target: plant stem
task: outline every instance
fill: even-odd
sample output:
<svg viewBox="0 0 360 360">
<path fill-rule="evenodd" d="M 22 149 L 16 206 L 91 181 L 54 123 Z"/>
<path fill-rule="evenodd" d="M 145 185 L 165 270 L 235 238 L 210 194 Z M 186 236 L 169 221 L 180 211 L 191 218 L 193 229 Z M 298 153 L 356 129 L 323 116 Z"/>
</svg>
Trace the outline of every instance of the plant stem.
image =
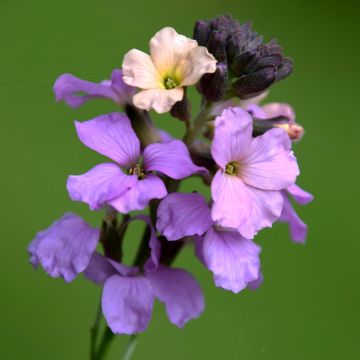
<svg viewBox="0 0 360 360">
<path fill-rule="evenodd" d="M 104 331 L 101 342 L 98 348 L 98 350 L 92 360 L 102 360 L 107 352 L 109 348 L 109 346 L 112 340 L 114 339 L 115 335 L 108 326 L 107 326 Z"/>
<path fill-rule="evenodd" d="M 131 336 L 130 337 L 124 353 L 122 360 L 131 360 L 131 358 L 134 352 L 138 342 L 138 339 L 136 334 L 135 334 Z"/>
<path fill-rule="evenodd" d="M 101 317 L 102 312 L 101 309 L 101 301 L 100 299 L 94 322 L 90 330 L 90 357 L 91 359 L 95 359 L 96 350 L 96 346 L 98 335 Z"/>
</svg>

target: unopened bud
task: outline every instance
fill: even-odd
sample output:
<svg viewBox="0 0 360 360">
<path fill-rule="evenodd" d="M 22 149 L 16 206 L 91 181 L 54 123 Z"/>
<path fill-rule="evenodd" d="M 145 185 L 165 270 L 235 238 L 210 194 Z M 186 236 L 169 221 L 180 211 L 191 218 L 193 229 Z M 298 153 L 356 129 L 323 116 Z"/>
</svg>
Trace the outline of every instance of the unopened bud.
<svg viewBox="0 0 360 360">
<path fill-rule="evenodd" d="M 219 101 L 222 99 L 226 92 L 228 84 L 228 71 L 226 63 L 218 63 L 216 71 L 212 74 L 206 74 L 201 78 L 200 83 L 200 91 L 204 96 L 207 100 L 215 102 Z"/>
<path fill-rule="evenodd" d="M 275 126 L 279 127 L 285 130 L 288 134 L 291 140 L 300 140 L 302 137 L 304 133 L 304 128 L 297 124 L 291 124 L 285 123 L 287 124 L 276 124 Z"/>
<path fill-rule="evenodd" d="M 211 25 L 210 21 L 202 21 L 200 20 L 195 23 L 194 32 L 193 38 L 198 42 L 198 45 L 203 46 L 207 46 L 208 39 L 211 31 Z"/>
<path fill-rule="evenodd" d="M 182 121 L 189 121 L 191 117 L 191 103 L 188 99 L 186 92 L 186 88 L 184 88 L 185 93 L 182 100 L 175 103 L 171 109 L 170 114 L 174 117 Z"/>
<path fill-rule="evenodd" d="M 227 57 L 226 52 L 227 32 L 223 30 L 218 30 L 220 31 L 213 31 L 210 35 L 209 37 L 207 46 L 209 51 L 218 61 L 218 62 L 222 62 L 226 61 Z"/>
</svg>

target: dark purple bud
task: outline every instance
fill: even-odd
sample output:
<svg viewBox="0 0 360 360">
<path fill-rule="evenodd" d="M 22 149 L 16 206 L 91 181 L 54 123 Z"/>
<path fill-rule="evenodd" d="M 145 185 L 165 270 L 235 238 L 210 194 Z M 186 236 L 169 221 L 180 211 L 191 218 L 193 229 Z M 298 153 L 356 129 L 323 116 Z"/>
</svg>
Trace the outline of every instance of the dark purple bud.
<svg viewBox="0 0 360 360">
<path fill-rule="evenodd" d="M 207 100 L 216 102 L 222 99 L 225 94 L 227 90 L 228 84 L 228 71 L 226 63 L 218 63 L 215 73 L 211 74 L 206 74 L 201 78 L 200 83 L 200 91 L 204 96 Z"/>
<path fill-rule="evenodd" d="M 188 98 L 186 92 L 186 88 L 183 90 L 185 91 L 184 96 L 182 100 L 175 103 L 171 109 L 170 114 L 174 117 L 182 121 L 189 121 L 191 117 L 191 103 Z"/>
<path fill-rule="evenodd" d="M 277 76 L 276 80 L 278 81 L 283 79 L 290 75 L 293 69 L 293 63 L 291 58 L 284 58 L 283 61 L 284 59 L 282 66 L 278 69 Z"/>
<path fill-rule="evenodd" d="M 197 41 L 200 46 L 207 46 L 208 39 L 211 31 L 211 25 L 210 21 L 204 21 L 200 20 L 195 23 L 194 32 L 193 38 Z"/>
<path fill-rule="evenodd" d="M 226 55 L 227 32 L 223 30 L 218 30 L 220 31 L 213 31 L 210 35 L 209 37 L 207 46 L 210 53 L 214 55 L 214 56 L 219 62 L 223 62 L 226 61 L 227 56 Z"/>
<path fill-rule="evenodd" d="M 265 90 L 276 81 L 276 69 L 272 67 L 268 67 L 257 71 L 248 75 L 244 75 L 239 78 L 233 85 L 233 89 L 236 94 L 242 99 L 248 99 L 257 96 Z"/>
<path fill-rule="evenodd" d="M 221 15 L 211 20 L 211 29 L 214 31 L 224 30 L 227 31 L 227 30 L 229 27 L 229 26 L 233 20 L 228 16 L 222 15 Z"/>
</svg>

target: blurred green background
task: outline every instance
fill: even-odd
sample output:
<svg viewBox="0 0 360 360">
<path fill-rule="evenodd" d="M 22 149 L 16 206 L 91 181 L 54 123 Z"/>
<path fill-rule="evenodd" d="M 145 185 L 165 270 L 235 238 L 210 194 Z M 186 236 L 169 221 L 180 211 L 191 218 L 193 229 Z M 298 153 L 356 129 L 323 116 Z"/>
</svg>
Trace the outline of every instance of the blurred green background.
<svg viewBox="0 0 360 360">
<path fill-rule="evenodd" d="M 95 225 L 101 222 L 102 213 L 91 213 L 84 204 L 70 202 L 65 187 L 66 176 L 86 171 L 102 158 L 83 146 L 76 138 L 72 120 L 83 120 L 114 110 L 114 104 L 104 101 L 93 102 L 75 111 L 55 102 L 51 87 L 60 73 L 69 72 L 82 78 L 97 81 L 107 78 L 113 68 L 120 67 L 124 53 L 132 48 L 148 49 L 148 41 L 157 30 L 168 25 L 191 37 L 194 20 L 229 13 L 241 21 L 252 20 L 255 29 L 268 39 L 278 38 L 286 54 L 295 58 L 295 71 L 290 78 L 274 86 L 268 100 L 292 103 L 296 110 L 298 120 L 306 129 L 306 135 L 295 150 L 303 171 L 298 184 L 315 194 L 315 202 L 297 210 L 310 227 L 306 247 L 290 243 L 287 226 L 280 224 L 262 232 L 256 240 L 263 246 L 262 259 L 265 282 L 257 292 L 245 291 L 237 295 L 216 288 L 209 273 L 198 263 L 189 247 L 175 263 L 192 271 L 201 283 L 206 297 L 206 312 L 181 330 L 168 323 L 162 304 L 157 303 L 150 327 L 141 337 L 134 359 L 258 359 L 277 360 L 359 358 L 360 289 L 359 284 L 359 140 L 360 122 L 357 117 L 359 73 L 358 21 L 359 9 L 355 1 L 334 1 L 198 0 L 165 1 L 77 0 L 48 1 L 0 0 L 0 87 L 2 223 L 1 234 L 0 359 L 35 359 L 88 359 L 89 326 L 93 319 L 101 289 L 79 277 L 71 284 L 49 278 L 42 270 L 34 271 L 28 263 L 26 248 L 37 231 L 44 228 L 67 211 L 74 211 Z M 155 117 L 157 123 L 179 137 L 182 131 L 181 123 L 165 115 Z M 126 337 L 118 337 L 113 345 L 108 360 L 120 359 Z M 133 225 L 126 248 L 134 252 L 140 230 Z M 199 183 L 188 183 L 186 188 L 192 190 Z"/>
</svg>

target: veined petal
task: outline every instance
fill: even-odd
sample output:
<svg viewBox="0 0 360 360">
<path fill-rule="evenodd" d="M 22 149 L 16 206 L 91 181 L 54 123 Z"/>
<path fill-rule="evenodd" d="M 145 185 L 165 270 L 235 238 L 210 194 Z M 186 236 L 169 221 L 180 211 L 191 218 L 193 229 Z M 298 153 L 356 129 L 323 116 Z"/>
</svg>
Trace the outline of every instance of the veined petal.
<svg viewBox="0 0 360 360">
<path fill-rule="evenodd" d="M 182 78 L 181 86 L 188 86 L 196 84 L 204 74 L 209 73 L 213 73 L 216 71 L 216 67 L 217 61 L 212 54 L 209 53 L 206 47 L 201 46 L 197 46 L 189 52 L 185 59 L 177 66 L 176 72 L 181 80 Z"/>
<path fill-rule="evenodd" d="M 30 261 L 36 268 L 40 263 L 45 271 L 52 277 L 62 277 L 67 282 L 73 281 L 77 274 L 86 269 L 95 250 L 99 240 L 100 233 L 99 229 L 93 228 L 89 225 L 81 218 L 75 214 L 67 213 L 45 230 L 38 233 L 35 238 L 30 244 L 28 248 L 30 256 Z"/>
<path fill-rule="evenodd" d="M 87 203 L 91 210 L 98 210 L 107 202 L 118 197 L 135 186 L 137 179 L 135 175 L 125 175 L 122 171 L 119 166 L 111 163 L 104 163 L 96 166 L 87 172 L 81 175 L 72 175 L 68 177 L 67 184 L 67 188 L 70 198 L 75 201 L 81 201 Z"/>
<path fill-rule="evenodd" d="M 234 161 L 241 161 L 247 152 L 251 142 L 252 136 L 252 118 L 247 112 L 240 108 L 236 107 L 234 108 L 228 108 L 223 111 L 221 115 L 216 118 L 215 123 L 215 133 L 211 148 L 211 154 L 218 165 L 224 170 L 227 163 Z"/>
<path fill-rule="evenodd" d="M 173 105 L 177 102 L 182 100 L 184 95 L 183 87 L 179 87 L 174 89 L 168 90 L 164 88 L 157 88 L 149 89 L 141 91 L 133 97 L 133 102 L 136 107 L 143 109 L 148 111 L 152 109 L 159 113 L 164 113 L 170 111 Z"/>
<path fill-rule="evenodd" d="M 278 219 L 282 222 L 285 222 L 289 224 L 290 230 L 290 234 L 293 241 L 297 243 L 305 243 L 306 238 L 307 234 L 307 226 L 296 213 L 288 197 L 284 193 L 284 203 L 280 218 Z"/>
<path fill-rule="evenodd" d="M 122 166 L 126 168 L 130 168 L 136 164 L 140 155 L 140 143 L 134 131 L 131 126 L 130 121 L 125 114 L 114 113 L 99 116 L 93 119 L 81 123 L 76 121 L 75 124 L 78 136 L 82 143 L 93 150 L 115 161 Z"/>
<path fill-rule="evenodd" d="M 137 87 L 143 89 L 150 89 L 165 88 L 164 84 L 164 80 L 161 76 L 154 64 L 150 56 L 143 52 L 136 49 L 131 49 L 124 57 L 122 66 L 123 72 L 123 81 L 128 85 Z"/>
<path fill-rule="evenodd" d="M 115 334 L 132 334 L 144 331 L 146 329 L 151 318 L 154 300 L 153 291 L 149 280 L 144 277 L 123 277 L 118 275 L 114 275 L 107 280 L 104 286 L 102 297 L 102 310 L 108 325 Z"/>
<path fill-rule="evenodd" d="M 252 239 L 256 235 L 258 231 L 266 227 L 271 227 L 274 222 L 279 218 L 282 210 L 283 204 L 283 197 L 280 191 L 267 191 L 261 190 L 247 186 L 246 189 L 248 194 L 251 199 L 253 207 L 251 215 L 246 222 L 237 227 L 237 228 L 241 235 L 248 239 Z"/>
<path fill-rule="evenodd" d="M 314 196 L 301 188 L 298 185 L 294 184 L 293 184 L 288 187 L 287 187 L 286 191 L 294 198 L 297 203 L 303 205 L 307 204 L 313 200 L 314 198 Z"/>
<path fill-rule="evenodd" d="M 255 244 L 251 240 L 245 239 L 235 232 L 225 231 L 217 231 L 212 228 L 206 233 L 203 243 L 203 253 L 206 264 L 209 270 L 213 272 L 214 276 L 215 285 L 237 293 L 244 289 L 250 283 L 258 278 L 260 266 L 260 258 L 259 260 L 260 247 Z"/>
<path fill-rule="evenodd" d="M 62 74 L 56 81 L 53 89 L 56 97 L 56 101 L 60 101 L 64 100 L 65 103 L 71 107 L 76 108 L 80 106 L 90 100 L 96 98 L 107 98 L 117 103 L 121 103 L 121 99 L 118 93 L 112 89 L 110 85 L 107 85 L 103 83 L 95 83 L 83 80 L 76 77 L 71 74 Z M 79 95 L 79 93 L 83 93 L 83 95 Z"/>
<path fill-rule="evenodd" d="M 205 304 L 201 288 L 196 280 L 187 272 L 181 269 L 169 268 L 162 266 L 155 272 L 150 273 L 145 275 L 149 278 L 155 295 L 159 300 L 165 304 L 168 317 L 171 322 L 179 327 L 183 327 L 189 320 L 199 317 L 202 312 L 203 312 Z"/>
<path fill-rule="evenodd" d="M 240 175 L 243 181 L 247 184 L 260 189 L 273 190 L 281 190 L 295 183 L 296 177 L 300 174 L 296 159 L 291 150 L 291 142 L 287 134 L 284 130 L 278 128 L 269 130 L 264 134 L 253 139 L 250 146 L 246 157 L 243 161 Z"/>
<path fill-rule="evenodd" d="M 147 171 L 158 171 L 174 179 L 182 179 L 198 172 L 208 172 L 205 168 L 196 166 L 192 161 L 188 149 L 182 141 L 178 140 L 174 140 L 167 143 L 158 143 L 152 144 L 146 147 L 143 154 L 144 160 L 144 166 Z"/>
<path fill-rule="evenodd" d="M 157 212 L 157 230 L 161 233 L 169 240 L 177 240 L 185 236 L 198 235 L 203 235 L 212 224 L 211 213 L 205 199 L 202 195 L 195 193 L 190 194 L 172 193 L 163 199 L 159 205 Z"/>
<path fill-rule="evenodd" d="M 198 45 L 196 40 L 191 39 L 179 34 L 171 27 L 165 27 L 156 33 L 150 41 L 150 48 L 151 58 L 157 69 L 162 76 L 164 78 L 174 73 L 178 65 L 183 59 L 187 57 L 191 50 L 195 49 Z"/>
<path fill-rule="evenodd" d="M 253 202 L 248 193 L 245 185 L 242 180 L 235 176 L 226 174 L 220 169 L 216 174 L 212 182 L 211 187 L 212 197 L 214 201 L 212 208 L 212 219 L 218 224 L 224 227 L 234 228 L 238 228 L 244 224 L 250 217 L 253 211 Z"/>
<path fill-rule="evenodd" d="M 136 181 L 136 184 L 118 197 L 113 199 L 108 203 L 111 205 L 117 210 L 122 213 L 126 213 L 137 210 L 143 210 L 148 204 L 150 200 L 155 199 L 161 199 L 167 195 L 167 191 L 165 186 L 162 180 L 158 176 L 151 174 L 147 174 L 144 179 Z"/>
</svg>

